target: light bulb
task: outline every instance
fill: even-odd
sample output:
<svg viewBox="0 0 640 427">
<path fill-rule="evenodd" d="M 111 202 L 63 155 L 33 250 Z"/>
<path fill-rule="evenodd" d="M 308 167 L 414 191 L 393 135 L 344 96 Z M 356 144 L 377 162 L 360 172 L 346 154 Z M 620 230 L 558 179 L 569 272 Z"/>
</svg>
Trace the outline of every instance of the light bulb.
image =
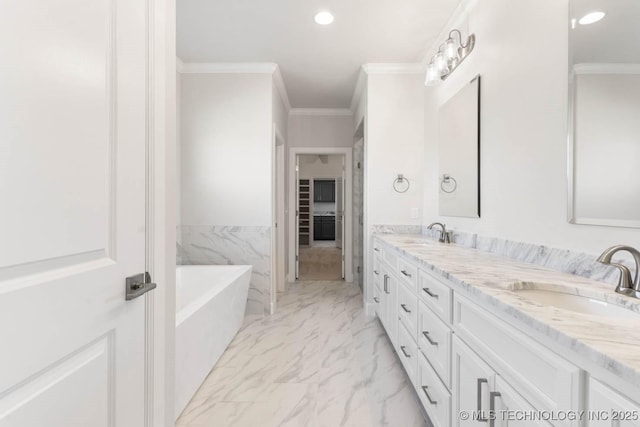
<svg viewBox="0 0 640 427">
<path fill-rule="evenodd" d="M 436 69 L 441 75 L 445 73 L 447 70 L 447 62 L 442 51 L 440 51 L 436 56 L 435 61 L 435 65 Z"/>
<path fill-rule="evenodd" d="M 433 61 L 431 61 L 431 62 L 427 68 L 426 78 L 425 83 L 425 85 L 429 86 L 433 86 L 437 84 L 440 80 L 438 72 Z"/>
<path fill-rule="evenodd" d="M 455 44 L 454 38 L 450 38 L 445 41 L 444 48 L 444 52 L 447 59 L 447 60 L 451 60 L 455 58 L 457 55 L 457 50 Z"/>
</svg>

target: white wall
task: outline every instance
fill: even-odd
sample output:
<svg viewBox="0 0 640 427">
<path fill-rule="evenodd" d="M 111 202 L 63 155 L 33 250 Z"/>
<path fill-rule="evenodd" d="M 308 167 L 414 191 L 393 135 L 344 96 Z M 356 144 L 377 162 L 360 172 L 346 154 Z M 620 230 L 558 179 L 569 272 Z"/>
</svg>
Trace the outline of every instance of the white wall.
<svg viewBox="0 0 640 427">
<path fill-rule="evenodd" d="M 365 152 L 366 184 L 365 208 L 369 225 L 383 224 L 392 225 L 418 225 L 423 222 L 419 211 L 417 217 L 412 217 L 412 208 L 420 211 L 423 203 L 424 102 L 423 85 L 424 78 L 422 74 L 384 74 L 369 73 L 367 80 L 367 107 Z M 393 190 L 393 183 L 398 174 L 402 174 L 410 181 L 410 189 L 405 193 L 399 193 Z"/>
<path fill-rule="evenodd" d="M 299 174 L 300 178 L 305 178 L 309 179 L 318 178 L 336 178 L 342 176 L 343 156 L 337 155 L 325 155 L 327 159 L 327 163 L 323 163 L 320 159 L 318 155 L 300 155 L 299 163 L 300 167 Z"/>
<path fill-rule="evenodd" d="M 297 115 L 291 114 L 288 123 L 289 147 L 353 147 L 353 116 L 349 115 Z"/>
<path fill-rule="evenodd" d="M 271 226 L 271 166 L 272 124 L 272 74 L 181 74 L 181 194 L 182 204 L 181 217 L 183 225 L 222 225 Z"/>
<path fill-rule="evenodd" d="M 597 226 L 574 225 L 567 222 L 567 113 L 568 73 L 567 45 L 568 31 L 568 0 L 478 0 L 470 3 L 468 18 L 463 16 L 455 26 L 475 33 L 477 40 L 475 49 L 460 67 L 439 87 L 425 89 L 425 172 L 424 223 L 442 220 L 451 228 L 493 236 L 598 254 L 605 248 L 614 244 L 623 243 L 640 246 L 640 230 Z M 437 109 L 477 74 L 481 74 L 481 219 L 440 217 L 438 213 Z"/>
</svg>

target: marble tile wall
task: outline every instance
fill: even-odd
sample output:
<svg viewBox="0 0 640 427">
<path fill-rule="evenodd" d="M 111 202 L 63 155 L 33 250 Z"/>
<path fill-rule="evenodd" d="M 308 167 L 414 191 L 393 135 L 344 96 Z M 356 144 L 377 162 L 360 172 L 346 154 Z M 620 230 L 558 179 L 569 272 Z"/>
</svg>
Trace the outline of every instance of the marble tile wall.
<svg viewBox="0 0 640 427">
<path fill-rule="evenodd" d="M 394 225 L 376 224 L 369 227 L 371 233 L 384 233 L 407 234 L 420 234 L 422 230 L 422 226 L 418 225 Z"/>
<path fill-rule="evenodd" d="M 525 262 L 543 266 L 554 270 L 577 275 L 612 284 L 617 284 L 619 277 L 619 273 L 615 268 L 598 263 L 596 255 L 577 252 L 564 249 L 552 248 L 547 246 L 530 243 L 513 241 L 501 238 L 482 236 L 478 234 L 455 230 L 453 240 L 455 244 L 488 252 Z M 435 239 L 439 234 L 439 230 L 428 230 L 425 225 L 421 233 Z M 627 263 L 622 259 L 620 262 Z"/>
<path fill-rule="evenodd" d="M 271 227 L 239 226 L 197 226 L 181 225 L 180 229 L 181 241 L 177 247 L 177 264 L 182 265 L 252 265 L 253 269 L 246 310 L 246 314 L 264 314 L 269 312 L 270 295 L 271 255 Z"/>
</svg>

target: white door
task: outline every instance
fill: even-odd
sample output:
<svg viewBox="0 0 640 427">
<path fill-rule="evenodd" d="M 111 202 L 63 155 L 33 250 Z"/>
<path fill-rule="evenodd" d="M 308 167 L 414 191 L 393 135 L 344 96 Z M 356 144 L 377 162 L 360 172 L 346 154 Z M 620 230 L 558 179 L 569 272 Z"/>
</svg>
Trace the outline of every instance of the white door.
<svg viewBox="0 0 640 427">
<path fill-rule="evenodd" d="M 295 206 L 296 210 L 295 225 L 295 278 L 297 279 L 299 276 L 299 250 L 300 244 L 299 240 L 300 226 L 300 203 L 299 198 L 300 190 L 299 167 L 299 156 L 296 156 L 295 171 L 295 193 L 296 201 Z M 311 184 L 310 186 L 310 192 L 311 190 Z M 308 228 L 311 230 L 311 227 Z M 311 239 L 311 236 L 308 237 Z"/>
<path fill-rule="evenodd" d="M 36 0 L 0 2 L 0 149 L 0 357 L 0 427 L 144 426 L 145 386 L 145 297 L 125 301 L 125 277 L 145 271 L 145 245 L 146 35 L 147 8 L 144 0 Z"/>
<path fill-rule="evenodd" d="M 336 228 L 335 232 L 336 240 L 336 246 L 341 249 L 341 257 L 342 261 L 341 272 L 341 277 L 345 278 L 345 249 L 343 243 L 345 220 L 344 222 L 345 199 L 345 193 L 344 189 L 345 183 L 344 156 L 343 158 L 342 176 L 336 179 L 335 190 L 336 188 Z"/>
</svg>

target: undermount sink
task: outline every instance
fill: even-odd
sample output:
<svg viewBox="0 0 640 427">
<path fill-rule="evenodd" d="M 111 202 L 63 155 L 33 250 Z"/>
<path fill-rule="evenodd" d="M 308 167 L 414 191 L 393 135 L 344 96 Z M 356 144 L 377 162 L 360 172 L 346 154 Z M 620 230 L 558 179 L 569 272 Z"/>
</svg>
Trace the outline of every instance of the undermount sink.
<svg viewBox="0 0 640 427">
<path fill-rule="evenodd" d="M 556 291 L 537 289 L 520 289 L 514 291 L 528 300 L 542 305 L 555 307 L 561 309 L 575 312 L 585 314 L 609 317 L 614 318 L 623 318 L 640 320 L 640 313 L 634 311 L 618 305 L 590 297 Z"/>
</svg>

